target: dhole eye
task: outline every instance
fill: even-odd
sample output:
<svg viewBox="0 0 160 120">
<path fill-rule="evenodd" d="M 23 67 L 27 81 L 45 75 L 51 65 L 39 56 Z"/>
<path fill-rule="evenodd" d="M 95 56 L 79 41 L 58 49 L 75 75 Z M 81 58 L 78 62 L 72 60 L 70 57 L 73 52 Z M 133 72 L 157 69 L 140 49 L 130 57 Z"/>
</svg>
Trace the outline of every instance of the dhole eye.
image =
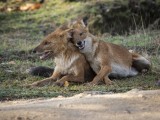
<svg viewBox="0 0 160 120">
<path fill-rule="evenodd" d="M 61 34 L 60 37 L 62 38 L 64 35 Z"/>
<path fill-rule="evenodd" d="M 83 32 L 78 35 L 82 36 L 83 34 Z"/>
<path fill-rule="evenodd" d="M 45 43 L 44 41 L 44 45 L 48 45 L 50 43 L 46 41 Z"/>
</svg>

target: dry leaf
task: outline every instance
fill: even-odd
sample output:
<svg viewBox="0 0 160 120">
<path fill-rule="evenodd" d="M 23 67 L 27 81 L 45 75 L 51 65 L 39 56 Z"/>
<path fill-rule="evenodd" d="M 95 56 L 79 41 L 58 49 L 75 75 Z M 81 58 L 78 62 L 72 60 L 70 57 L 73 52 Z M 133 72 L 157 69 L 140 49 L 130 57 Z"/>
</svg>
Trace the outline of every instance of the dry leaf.
<svg viewBox="0 0 160 120">
<path fill-rule="evenodd" d="M 69 86 L 69 82 L 67 81 L 64 82 L 64 87 L 68 87 Z"/>
</svg>

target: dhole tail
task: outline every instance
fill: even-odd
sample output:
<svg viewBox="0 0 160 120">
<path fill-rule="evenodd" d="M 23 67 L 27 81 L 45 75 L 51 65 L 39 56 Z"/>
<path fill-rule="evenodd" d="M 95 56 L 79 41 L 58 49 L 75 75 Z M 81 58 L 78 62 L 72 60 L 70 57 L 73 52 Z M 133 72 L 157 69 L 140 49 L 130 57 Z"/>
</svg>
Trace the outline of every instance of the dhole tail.
<svg viewBox="0 0 160 120">
<path fill-rule="evenodd" d="M 34 76 L 48 77 L 49 77 L 53 74 L 54 70 L 54 68 L 52 68 L 41 66 L 37 66 L 39 67 L 31 67 L 31 68 L 27 70 L 27 74 L 28 73 Z"/>
<path fill-rule="evenodd" d="M 151 66 L 150 60 L 149 62 L 146 58 L 139 54 L 134 52 L 131 50 L 128 51 L 132 54 L 132 67 L 133 67 L 139 72 L 146 72 L 150 70 Z"/>
</svg>

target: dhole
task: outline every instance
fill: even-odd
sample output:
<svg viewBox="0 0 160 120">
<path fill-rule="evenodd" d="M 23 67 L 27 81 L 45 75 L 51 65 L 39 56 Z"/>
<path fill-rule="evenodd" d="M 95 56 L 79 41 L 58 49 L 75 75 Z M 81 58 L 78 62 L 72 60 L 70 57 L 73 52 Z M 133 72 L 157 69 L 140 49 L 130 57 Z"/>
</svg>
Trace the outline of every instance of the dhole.
<svg viewBox="0 0 160 120">
<path fill-rule="evenodd" d="M 63 86 L 65 81 L 82 82 L 83 82 L 86 80 L 91 80 L 94 78 L 95 74 L 90 67 L 83 54 L 81 54 L 77 48 L 70 42 L 69 41 L 71 36 L 70 35 L 67 29 L 63 27 L 61 27 L 54 32 L 48 35 L 33 51 L 39 54 L 41 59 L 54 58 L 54 61 L 56 65 L 53 73 L 51 77 L 45 79 L 34 83 L 28 86 L 42 86 L 52 84 L 56 84 L 62 86 Z"/>
<path fill-rule="evenodd" d="M 97 38 L 91 34 L 89 32 L 82 20 L 78 20 L 73 26 L 73 28 L 70 32 L 71 35 L 72 33 L 72 41 L 78 48 L 80 52 L 84 54 L 87 60 L 94 71 L 97 75 L 94 78 L 92 82 L 90 82 L 90 85 L 94 85 L 98 84 L 100 80 L 104 80 L 107 85 L 112 83 L 112 82 L 109 78 L 109 76 L 114 77 L 123 77 L 134 76 L 136 75 L 144 69 L 148 70 L 150 66 L 150 62 L 146 59 L 140 55 L 136 53 L 129 52 L 126 48 L 118 45 L 106 42 L 99 40 L 97 40 Z"/>
</svg>

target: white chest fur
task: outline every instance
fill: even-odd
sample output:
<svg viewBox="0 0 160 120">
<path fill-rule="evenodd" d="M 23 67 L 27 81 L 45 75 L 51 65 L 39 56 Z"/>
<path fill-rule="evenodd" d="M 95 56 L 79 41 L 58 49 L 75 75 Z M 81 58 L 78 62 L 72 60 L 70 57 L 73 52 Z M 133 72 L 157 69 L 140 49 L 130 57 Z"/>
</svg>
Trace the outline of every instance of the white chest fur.
<svg viewBox="0 0 160 120">
<path fill-rule="evenodd" d="M 93 44 L 92 38 L 90 37 L 86 37 L 86 39 L 84 39 L 85 43 L 85 48 L 83 50 L 79 51 L 84 54 L 91 67 L 94 71 L 94 72 L 98 73 L 100 70 L 100 62 L 99 58 L 94 56 L 95 54 L 95 52 L 98 46 L 98 43 Z"/>
<path fill-rule="evenodd" d="M 98 73 L 100 70 L 100 63 L 101 65 L 100 61 L 100 57 L 96 57 L 92 55 L 94 54 L 85 54 L 85 56 L 91 67 L 95 73 Z"/>
<path fill-rule="evenodd" d="M 67 74 L 75 72 L 74 71 L 72 68 L 73 67 L 73 63 L 78 59 L 79 59 L 79 56 L 78 55 L 70 56 L 70 58 L 66 58 L 65 55 L 61 55 L 60 57 L 56 58 L 55 57 L 56 69 L 62 73 L 63 74 Z"/>
<path fill-rule="evenodd" d="M 93 58 L 95 59 L 92 59 L 92 63 L 91 61 L 90 64 L 95 73 L 97 73 L 97 75 L 100 70 L 100 63 L 98 59 L 97 58 Z"/>
<path fill-rule="evenodd" d="M 93 51 L 92 44 L 92 38 L 91 37 L 87 37 L 83 40 L 85 41 L 85 45 L 84 49 L 80 50 L 81 53 L 88 54 L 89 53 L 90 54 L 91 52 L 91 55 Z"/>
</svg>

